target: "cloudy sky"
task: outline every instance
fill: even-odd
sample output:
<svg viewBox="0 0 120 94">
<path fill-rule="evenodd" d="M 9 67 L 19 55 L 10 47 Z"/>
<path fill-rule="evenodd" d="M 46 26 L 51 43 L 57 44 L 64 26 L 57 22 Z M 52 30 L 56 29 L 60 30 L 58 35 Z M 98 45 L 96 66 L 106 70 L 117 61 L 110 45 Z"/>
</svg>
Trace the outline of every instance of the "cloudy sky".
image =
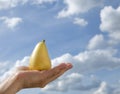
<svg viewBox="0 0 120 94">
<path fill-rule="evenodd" d="M 0 82 L 5 78 L 10 75 L 16 66 L 29 65 L 29 58 L 35 45 L 40 41 L 44 39 L 46 40 L 46 43 L 52 63 L 53 67 L 57 65 L 62 62 L 71 62 L 74 66 L 71 70 L 67 72 L 57 80 L 51 83 L 42 89 L 38 88 L 34 89 L 26 89 L 19 92 L 16 94 L 77 94 L 119 94 L 120 92 L 120 48 L 120 0 L 0 0 Z"/>
</svg>

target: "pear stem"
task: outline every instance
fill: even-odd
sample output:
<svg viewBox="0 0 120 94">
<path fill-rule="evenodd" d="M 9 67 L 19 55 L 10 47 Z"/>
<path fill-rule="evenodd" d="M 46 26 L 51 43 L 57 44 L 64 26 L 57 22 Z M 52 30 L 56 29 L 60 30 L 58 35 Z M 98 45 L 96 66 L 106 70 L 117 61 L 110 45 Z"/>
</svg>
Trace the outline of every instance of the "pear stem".
<svg viewBox="0 0 120 94">
<path fill-rule="evenodd" d="M 45 42 L 45 40 L 42 41 Z"/>
</svg>

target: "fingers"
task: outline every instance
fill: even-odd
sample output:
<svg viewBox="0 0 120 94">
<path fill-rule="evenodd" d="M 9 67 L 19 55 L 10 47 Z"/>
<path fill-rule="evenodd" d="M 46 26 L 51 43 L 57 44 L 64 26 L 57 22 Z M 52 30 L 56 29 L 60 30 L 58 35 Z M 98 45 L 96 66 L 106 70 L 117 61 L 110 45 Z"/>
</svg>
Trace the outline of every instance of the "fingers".
<svg viewBox="0 0 120 94">
<path fill-rule="evenodd" d="M 72 64 L 68 63 L 63 63 L 59 65 L 52 69 L 46 73 L 46 77 L 44 78 L 46 78 L 45 85 L 52 81 L 56 79 L 63 74 L 68 70 L 72 68 Z"/>
<path fill-rule="evenodd" d="M 59 65 L 48 71 L 47 70 L 45 74 L 47 75 L 45 75 L 46 77 L 44 78 L 49 79 L 59 74 L 60 73 L 62 73 L 66 71 L 71 68 L 72 68 L 72 65 L 69 63 L 63 63 Z"/>
</svg>

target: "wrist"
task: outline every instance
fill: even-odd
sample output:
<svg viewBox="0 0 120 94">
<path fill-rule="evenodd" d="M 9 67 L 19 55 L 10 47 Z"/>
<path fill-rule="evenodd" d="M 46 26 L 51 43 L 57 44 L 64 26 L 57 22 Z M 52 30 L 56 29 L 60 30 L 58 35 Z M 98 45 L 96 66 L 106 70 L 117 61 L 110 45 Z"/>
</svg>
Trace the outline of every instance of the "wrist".
<svg viewBox="0 0 120 94">
<path fill-rule="evenodd" d="M 0 94 L 15 94 L 20 90 L 22 89 L 22 85 L 20 80 L 19 77 L 19 73 L 15 74 L 14 74 L 8 78 L 4 81 L 2 83 L 0 86 Z"/>
<path fill-rule="evenodd" d="M 22 89 L 23 87 L 22 80 L 20 76 L 20 72 L 18 72 L 15 76 L 13 86 L 14 89 L 15 87 L 14 92 L 16 93 Z"/>
</svg>

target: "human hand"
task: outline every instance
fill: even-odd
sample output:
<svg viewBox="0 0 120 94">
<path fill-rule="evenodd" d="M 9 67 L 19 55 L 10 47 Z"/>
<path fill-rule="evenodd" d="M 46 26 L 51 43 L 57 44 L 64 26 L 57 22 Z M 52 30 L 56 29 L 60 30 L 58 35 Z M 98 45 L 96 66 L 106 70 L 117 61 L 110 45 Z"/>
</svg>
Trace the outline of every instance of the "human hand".
<svg viewBox="0 0 120 94">
<path fill-rule="evenodd" d="M 63 73 L 72 68 L 72 64 L 68 63 L 63 63 L 49 70 L 37 71 L 39 70 L 29 70 L 29 68 L 27 67 L 19 67 L 14 75 L 13 75 L 6 80 L 4 82 L 0 87 L 0 94 L 14 94 L 20 90 L 26 88 L 34 88 L 38 87 L 42 88 L 44 87 L 50 82 L 54 80 L 63 74 Z"/>
</svg>

